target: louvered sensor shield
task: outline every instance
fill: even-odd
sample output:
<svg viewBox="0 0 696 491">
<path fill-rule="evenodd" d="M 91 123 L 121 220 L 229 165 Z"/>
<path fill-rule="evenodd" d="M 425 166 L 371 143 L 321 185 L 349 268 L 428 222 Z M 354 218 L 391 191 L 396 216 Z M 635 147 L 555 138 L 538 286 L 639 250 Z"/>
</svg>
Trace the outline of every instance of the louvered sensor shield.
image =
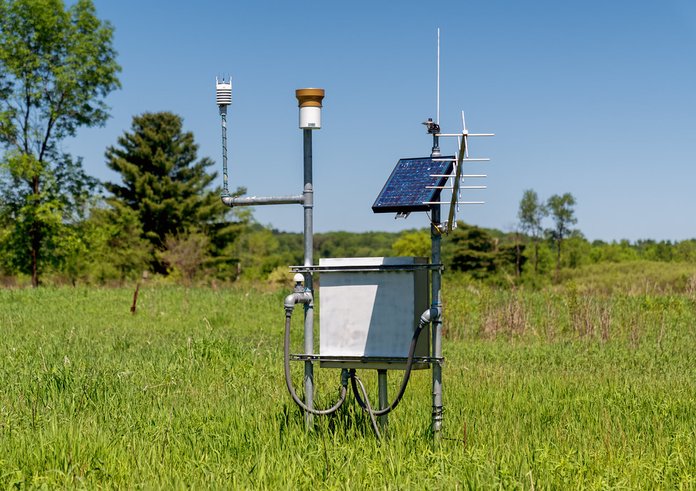
<svg viewBox="0 0 696 491">
<path fill-rule="evenodd" d="M 232 100 L 232 85 L 231 78 L 226 81 L 224 78 L 218 79 L 216 76 L 216 102 L 218 106 L 227 106 L 231 104 Z"/>
</svg>

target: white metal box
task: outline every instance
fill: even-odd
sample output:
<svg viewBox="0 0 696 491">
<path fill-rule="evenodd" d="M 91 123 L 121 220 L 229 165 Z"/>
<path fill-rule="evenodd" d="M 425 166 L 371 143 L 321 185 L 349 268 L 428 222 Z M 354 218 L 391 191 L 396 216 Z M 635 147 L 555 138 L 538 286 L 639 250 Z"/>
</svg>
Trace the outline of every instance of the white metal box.
<svg viewBox="0 0 696 491">
<path fill-rule="evenodd" d="M 413 334 L 421 316 L 429 307 L 429 280 L 427 259 L 414 257 L 370 257 L 366 258 L 335 258 L 319 259 L 320 357 L 322 366 L 336 367 L 404 369 Z M 426 326 L 419 335 L 415 357 L 429 357 L 429 330 Z M 426 368 L 428 363 L 415 363 L 414 368 Z"/>
</svg>

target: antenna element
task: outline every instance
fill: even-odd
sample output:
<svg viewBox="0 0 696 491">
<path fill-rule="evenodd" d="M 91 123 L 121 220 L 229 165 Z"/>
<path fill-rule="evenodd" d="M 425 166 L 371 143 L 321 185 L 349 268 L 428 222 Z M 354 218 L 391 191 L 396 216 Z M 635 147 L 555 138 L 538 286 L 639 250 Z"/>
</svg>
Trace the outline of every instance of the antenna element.
<svg viewBox="0 0 696 491">
<path fill-rule="evenodd" d="M 436 122 L 439 126 L 440 120 L 440 27 L 437 30 L 437 79 L 436 102 Z"/>
</svg>

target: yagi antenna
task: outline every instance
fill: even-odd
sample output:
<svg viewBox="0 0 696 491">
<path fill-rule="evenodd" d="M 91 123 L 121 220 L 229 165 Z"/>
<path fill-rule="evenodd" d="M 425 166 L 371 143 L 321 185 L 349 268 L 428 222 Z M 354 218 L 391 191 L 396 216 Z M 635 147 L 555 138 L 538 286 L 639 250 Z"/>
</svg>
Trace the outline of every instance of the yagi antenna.
<svg viewBox="0 0 696 491">
<path fill-rule="evenodd" d="M 437 201 L 431 204 L 450 204 L 446 229 L 447 234 L 456 226 L 456 216 L 460 204 L 483 204 L 483 201 L 461 201 L 461 193 L 463 189 L 485 189 L 487 186 L 465 186 L 461 184 L 464 179 L 486 177 L 481 174 L 463 174 L 463 164 L 467 162 L 481 162 L 491 160 L 487 158 L 469 158 L 469 145 L 468 138 L 475 136 L 495 136 L 491 133 L 481 133 L 477 134 L 469 133 L 463 111 L 461 112 L 462 124 L 462 133 L 447 134 L 441 133 L 440 124 L 440 28 L 437 28 L 436 95 L 436 120 L 434 124 L 431 119 L 424 123 L 428 128 L 428 133 L 433 134 L 433 147 L 431 157 L 436 159 L 440 156 L 439 137 L 456 137 L 458 141 L 458 152 L 454 161 L 451 174 L 446 176 L 453 180 L 450 186 L 433 186 L 437 188 L 450 190 L 452 194 L 450 202 Z M 434 175 L 430 177 L 441 177 Z"/>
<path fill-rule="evenodd" d="M 494 133 L 470 133 L 466 126 L 464 111 L 461 112 L 462 122 L 462 132 L 451 134 L 438 134 L 439 137 L 458 137 L 458 151 L 452 174 L 450 176 L 453 180 L 451 188 L 452 194 L 451 198 L 446 230 L 447 233 L 451 232 L 456 226 L 456 214 L 459 210 L 459 204 L 485 204 L 481 201 L 461 201 L 461 189 L 486 189 L 486 186 L 462 186 L 462 181 L 466 178 L 472 178 L 487 177 L 484 175 L 476 175 L 472 174 L 464 175 L 462 172 L 464 163 L 471 162 L 486 162 L 490 160 L 489 158 L 469 158 L 468 146 L 469 148 L 468 137 L 494 136 Z"/>
</svg>

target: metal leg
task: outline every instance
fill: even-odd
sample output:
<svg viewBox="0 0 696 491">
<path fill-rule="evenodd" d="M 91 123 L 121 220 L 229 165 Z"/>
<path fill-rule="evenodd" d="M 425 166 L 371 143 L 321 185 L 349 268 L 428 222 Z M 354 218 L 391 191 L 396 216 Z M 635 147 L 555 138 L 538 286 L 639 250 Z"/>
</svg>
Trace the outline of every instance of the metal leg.
<svg viewBox="0 0 696 491">
<path fill-rule="evenodd" d="M 441 278 L 441 270 L 433 270 L 432 275 L 432 289 L 431 300 L 433 308 L 438 309 L 439 315 L 432 324 L 432 356 L 438 360 L 433 362 L 432 371 L 432 430 L 435 440 L 438 441 L 441 435 L 443 415 L 442 386 L 442 367 L 439 361 L 442 357 L 442 344 L 441 340 L 442 328 Z M 432 260 L 432 264 L 440 264 L 441 260 L 441 231 L 437 228 L 441 226 L 440 220 L 441 212 L 440 205 L 435 205 L 431 208 L 432 226 L 431 224 Z"/>
<path fill-rule="evenodd" d="M 385 369 L 378 369 L 378 387 L 379 409 L 385 409 L 389 405 L 388 394 L 388 390 L 387 381 L 388 383 L 387 370 Z M 378 417 L 378 422 L 383 434 L 386 430 L 388 425 L 388 415 L 386 414 Z"/>
</svg>

